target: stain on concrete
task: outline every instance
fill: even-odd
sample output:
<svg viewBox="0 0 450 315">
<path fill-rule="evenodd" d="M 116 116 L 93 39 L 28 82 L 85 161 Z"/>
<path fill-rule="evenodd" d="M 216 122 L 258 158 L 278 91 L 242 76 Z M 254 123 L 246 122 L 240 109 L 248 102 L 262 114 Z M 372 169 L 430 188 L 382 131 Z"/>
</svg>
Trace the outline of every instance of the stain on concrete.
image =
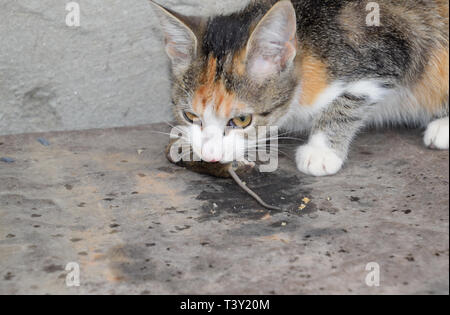
<svg viewBox="0 0 450 315">
<path fill-rule="evenodd" d="M 273 205 L 281 207 L 287 212 L 301 216 L 316 212 L 317 208 L 314 202 L 309 202 L 303 210 L 298 209 L 303 203 L 302 199 L 311 195 L 311 190 L 307 188 L 307 182 L 299 175 L 293 175 L 282 170 L 279 170 L 273 173 L 262 173 L 254 171 L 243 176 L 242 180 L 266 202 Z M 255 211 L 255 209 L 266 210 L 254 200 L 254 199 L 245 192 L 231 179 L 220 179 L 214 178 L 209 181 L 192 181 L 189 186 L 200 192 L 197 197 L 197 200 L 205 201 L 203 208 L 203 218 L 219 218 L 226 214 L 231 214 L 239 217 L 258 220 L 265 215 Z"/>
<path fill-rule="evenodd" d="M 61 265 L 56 265 L 52 264 L 52 265 L 45 266 L 43 269 L 44 272 L 49 273 L 54 273 L 65 270 L 63 269 L 65 268 Z"/>
<path fill-rule="evenodd" d="M 109 261 L 110 275 L 110 281 L 115 282 L 121 282 L 125 281 L 129 283 L 138 283 L 164 278 L 164 274 L 159 271 L 157 265 L 151 258 L 152 256 L 149 248 L 138 244 L 129 244 L 117 246 L 109 250 L 107 254 L 107 260 Z"/>
<path fill-rule="evenodd" d="M 4 275 L 3 279 L 6 281 L 9 281 L 13 279 L 15 276 L 13 273 L 9 272 L 8 272 Z"/>
<path fill-rule="evenodd" d="M 48 128 L 56 128 L 60 127 L 62 123 L 62 119 L 59 115 L 56 109 L 56 105 L 54 102 L 56 95 L 50 86 L 46 85 L 47 86 L 38 86 L 26 92 L 23 96 L 21 118 L 36 125 L 46 126 Z M 35 110 L 39 107 L 39 111 Z"/>
</svg>

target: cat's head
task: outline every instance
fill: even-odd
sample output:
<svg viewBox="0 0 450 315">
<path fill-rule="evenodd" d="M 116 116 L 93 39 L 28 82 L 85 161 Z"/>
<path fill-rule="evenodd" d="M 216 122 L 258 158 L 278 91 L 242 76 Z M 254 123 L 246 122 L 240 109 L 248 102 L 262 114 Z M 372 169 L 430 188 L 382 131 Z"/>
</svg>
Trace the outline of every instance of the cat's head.
<svg viewBox="0 0 450 315">
<path fill-rule="evenodd" d="M 296 68 L 294 62 L 297 53 L 296 16 L 294 8 L 290 1 L 281 1 L 272 6 L 274 1 L 268 1 L 253 2 L 244 11 L 227 16 L 220 16 L 209 19 L 186 17 L 155 4 L 165 37 L 165 45 L 167 54 L 171 60 L 174 112 L 179 123 L 186 126 L 189 141 L 197 155 L 207 162 L 220 162 L 225 163 L 244 158 L 247 148 L 255 148 L 256 139 L 247 136 L 259 126 L 272 126 L 286 113 L 295 93 L 297 82 Z"/>
</svg>

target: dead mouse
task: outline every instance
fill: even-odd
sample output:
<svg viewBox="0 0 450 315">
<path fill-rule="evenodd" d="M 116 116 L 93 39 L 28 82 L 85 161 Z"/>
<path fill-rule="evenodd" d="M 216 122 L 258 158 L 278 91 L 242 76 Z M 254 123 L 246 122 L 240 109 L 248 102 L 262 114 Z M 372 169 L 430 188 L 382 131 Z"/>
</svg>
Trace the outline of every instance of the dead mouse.
<svg viewBox="0 0 450 315">
<path fill-rule="evenodd" d="M 239 176 L 249 172 L 255 167 L 254 163 L 235 162 L 226 164 L 216 163 L 210 163 L 202 161 L 182 161 L 176 162 L 172 159 L 171 154 L 172 146 L 178 141 L 176 140 L 171 141 L 166 150 L 166 158 L 172 163 L 198 173 L 209 175 L 220 178 L 232 178 L 236 183 L 262 206 L 270 210 L 279 211 L 283 211 L 283 209 L 279 207 L 269 205 L 265 202 L 241 180 Z"/>
</svg>

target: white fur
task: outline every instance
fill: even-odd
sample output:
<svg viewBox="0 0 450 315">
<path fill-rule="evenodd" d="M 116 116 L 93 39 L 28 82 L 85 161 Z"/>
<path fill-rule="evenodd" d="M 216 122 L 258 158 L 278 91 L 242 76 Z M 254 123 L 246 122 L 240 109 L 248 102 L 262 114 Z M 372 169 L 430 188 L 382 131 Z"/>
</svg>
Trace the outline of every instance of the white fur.
<svg viewBox="0 0 450 315">
<path fill-rule="evenodd" d="M 370 107 L 367 123 L 370 125 L 377 127 L 382 127 L 387 125 L 394 126 L 403 123 L 413 126 L 424 127 L 432 118 L 431 114 L 422 106 L 418 102 L 412 93 L 408 88 L 398 87 L 396 89 L 389 92 L 374 106 Z"/>
<path fill-rule="evenodd" d="M 393 89 L 385 89 L 378 80 L 362 80 L 357 82 L 347 83 L 340 81 L 336 81 L 329 86 L 319 97 L 313 105 L 309 105 L 299 104 L 301 92 L 301 83 L 299 86 L 288 113 L 279 121 L 278 125 L 283 128 L 292 131 L 298 131 L 309 130 L 314 119 L 324 110 L 337 98 L 345 93 L 350 93 L 356 96 L 367 97 L 369 102 L 373 104 L 367 111 L 367 116 L 366 123 L 378 127 L 389 125 L 396 125 L 402 123 L 407 123 L 411 125 L 424 126 L 430 121 L 431 115 L 417 101 L 409 89 L 401 87 Z"/>
<path fill-rule="evenodd" d="M 362 80 L 357 82 L 352 83 L 347 86 L 346 91 L 356 96 L 361 96 L 368 97 L 368 102 L 373 105 L 367 109 L 366 123 L 377 127 L 381 127 L 386 125 L 390 125 L 394 126 L 403 123 L 421 126 L 430 120 L 431 116 L 417 101 L 409 89 L 402 87 L 398 87 L 391 89 L 384 88 L 378 80 Z"/>
<path fill-rule="evenodd" d="M 362 80 L 348 84 L 346 88 L 346 92 L 359 97 L 368 97 L 368 102 L 373 103 L 377 103 L 384 99 L 389 93 L 389 90 L 381 86 L 380 82 L 373 80 Z"/>
<path fill-rule="evenodd" d="M 298 87 L 289 111 L 280 121 L 279 126 L 292 131 L 302 131 L 310 128 L 313 121 L 322 111 L 326 110 L 331 103 L 339 97 L 346 93 L 350 93 L 356 96 L 367 97 L 371 103 L 377 103 L 384 99 L 389 95 L 389 91 L 381 86 L 379 82 L 375 80 L 362 80 L 357 82 L 347 83 L 340 81 L 336 81 L 330 84 L 328 88 L 320 94 L 317 100 L 312 105 L 300 104 L 299 102 L 302 90 L 301 83 Z"/>
<path fill-rule="evenodd" d="M 449 149 L 449 118 L 448 117 L 440 119 L 434 121 L 429 124 L 424 137 L 424 142 L 426 146 L 434 149 L 447 150 Z"/>
<path fill-rule="evenodd" d="M 308 130 L 311 128 L 313 120 L 337 98 L 345 92 L 344 84 L 340 81 L 336 81 L 329 86 L 319 97 L 317 101 L 312 105 L 304 105 L 299 103 L 302 90 L 301 87 L 301 83 L 297 88 L 292 102 L 290 105 L 288 113 L 283 117 L 280 120 L 276 125 L 281 128 L 291 131 L 303 131 Z"/>
<path fill-rule="evenodd" d="M 387 123 L 393 124 L 406 123 L 420 126 L 430 121 L 431 115 L 417 101 L 409 89 L 401 87 L 394 89 L 384 88 L 381 83 L 375 80 L 361 80 L 361 81 L 345 84 L 341 82 L 335 82 L 322 94 L 313 106 L 302 106 L 298 101 L 301 90 L 301 86 L 288 114 L 281 121 L 285 126 L 293 130 L 299 130 L 303 126 L 310 128 L 312 121 L 338 97 L 345 93 L 349 93 L 356 96 L 366 97 L 372 106 L 368 106 L 366 123 L 381 126 Z M 329 147 L 327 137 L 320 133 L 311 136 L 309 142 L 298 149 L 296 159 L 299 170 L 307 174 L 318 176 L 332 175 L 338 172 L 342 167 L 344 160 Z M 429 147 L 437 149 L 449 149 L 449 118 L 445 117 L 430 123 L 425 133 L 424 142 Z M 295 126 L 296 121 L 299 126 Z"/>
<path fill-rule="evenodd" d="M 315 176 L 324 176 L 336 174 L 342 167 L 344 160 L 341 158 L 329 147 L 327 138 L 323 133 L 319 133 L 312 136 L 307 144 L 299 147 L 296 155 L 297 167 L 303 173 Z"/>
<path fill-rule="evenodd" d="M 246 145 L 244 135 L 242 130 L 226 130 L 227 119 L 218 118 L 215 114 L 212 105 L 208 105 L 202 120 L 203 126 L 196 124 L 192 125 L 189 131 L 189 137 L 194 153 L 206 162 L 215 162 L 228 163 L 234 161 L 242 161 L 245 157 Z"/>
<path fill-rule="evenodd" d="M 385 89 L 378 80 L 362 80 L 357 82 L 347 83 L 340 81 L 336 81 L 329 86 L 319 97 L 317 101 L 312 105 L 304 105 L 299 103 L 301 92 L 301 84 L 297 89 L 296 94 L 290 107 L 290 111 L 279 121 L 279 126 L 292 131 L 308 130 L 311 126 L 312 120 L 324 110 L 338 97 L 346 93 L 350 93 L 356 96 L 368 97 L 368 101 L 374 105 L 367 109 L 366 124 L 381 127 L 387 125 L 396 125 L 401 123 L 405 123 L 416 126 L 425 126 L 432 118 L 431 114 L 417 101 L 412 93 L 408 88 L 402 87 L 397 87 L 394 89 Z"/>
<path fill-rule="evenodd" d="M 288 113 L 281 121 L 282 126 L 291 130 L 301 130 L 310 129 L 314 120 L 336 99 L 345 93 L 349 93 L 356 96 L 365 97 L 372 103 L 376 103 L 382 100 L 389 94 L 387 90 L 381 87 L 380 82 L 369 80 L 364 80 L 347 84 L 341 81 L 337 81 L 333 83 L 321 94 L 313 105 L 307 106 L 299 103 L 301 91 L 301 85 L 298 87 L 296 95 Z M 330 148 L 327 137 L 322 132 L 311 136 L 308 143 L 300 147 L 297 151 L 296 158 L 298 169 L 304 173 L 315 176 L 321 176 L 334 175 L 342 168 L 344 161 L 334 150 Z"/>
<path fill-rule="evenodd" d="M 346 91 L 346 87 L 344 83 L 340 81 L 337 81 L 333 83 L 323 92 L 322 92 L 314 104 L 313 107 L 317 107 L 321 110 L 329 106 L 334 100 L 340 96 Z"/>
</svg>

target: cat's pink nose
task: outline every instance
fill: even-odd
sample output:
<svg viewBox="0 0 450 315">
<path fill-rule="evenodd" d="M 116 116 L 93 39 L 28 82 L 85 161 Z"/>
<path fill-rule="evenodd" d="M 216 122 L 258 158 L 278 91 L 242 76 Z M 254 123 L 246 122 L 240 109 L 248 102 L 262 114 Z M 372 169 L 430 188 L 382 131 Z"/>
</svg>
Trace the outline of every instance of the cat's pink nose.
<svg viewBox="0 0 450 315">
<path fill-rule="evenodd" d="M 211 163 L 215 163 L 220 161 L 222 158 L 207 156 L 208 155 L 203 155 L 202 158 L 205 162 Z"/>
<path fill-rule="evenodd" d="M 202 150 L 202 159 L 207 162 L 212 163 L 219 162 L 221 159 L 222 161 L 222 152 L 219 150 L 212 147 L 204 147 Z"/>
</svg>

